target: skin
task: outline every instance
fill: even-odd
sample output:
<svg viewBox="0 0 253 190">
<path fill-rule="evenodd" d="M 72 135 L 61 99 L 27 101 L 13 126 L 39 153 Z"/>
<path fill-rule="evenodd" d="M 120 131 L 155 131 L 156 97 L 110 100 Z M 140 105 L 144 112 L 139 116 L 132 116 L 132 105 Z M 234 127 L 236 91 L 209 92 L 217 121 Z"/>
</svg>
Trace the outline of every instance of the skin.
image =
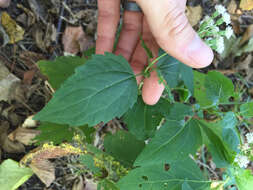
<svg viewBox="0 0 253 190">
<path fill-rule="evenodd" d="M 213 52 L 198 36 L 189 23 L 185 14 L 186 2 L 188 0 L 161 0 L 157 1 L 151 0 L 136 0 L 136 1 L 143 11 L 143 13 L 137 12 L 125 11 L 123 18 L 123 27 L 115 53 L 115 54 L 124 56 L 129 62 L 135 73 L 136 74 L 140 73 L 145 67 L 148 59 L 144 50 L 140 44 L 139 35 L 141 34 L 145 42 L 156 58 L 157 58 L 159 46 L 168 53 L 185 64 L 195 68 L 202 68 L 208 66 L 213 61 Z M 120 17 L 120 0 L 98 0 L 98 37 L 96 43 L 96 54 L 104 54 L 104 52 L 112 52 L 116 32 Z M 139 84 L 144 79 L 144 84 L 142 90 L 142 95 L 144 102 L 150 105 L 153 105 L 157 103 L 164 89 L 163 85 L 158 83 L 158 78 L 156 73 L 154 70 L 149 78 L 136 77 Z"/>
<path fill-rule="evenodd" d="M 9 6 L 10 2 L 10 0 L 0 0 L 0 6 L 1 8 L 5 8 Z"/>
</svg>

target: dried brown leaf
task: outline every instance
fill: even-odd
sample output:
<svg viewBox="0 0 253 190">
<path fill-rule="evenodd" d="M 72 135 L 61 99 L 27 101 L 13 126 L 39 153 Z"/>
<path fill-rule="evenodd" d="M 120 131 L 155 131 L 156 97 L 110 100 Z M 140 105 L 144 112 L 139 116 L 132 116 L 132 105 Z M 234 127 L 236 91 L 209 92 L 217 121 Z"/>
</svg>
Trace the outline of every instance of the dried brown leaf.
<svg viewBox="0 0 253 190">
<path fill-rule="evenodd" d="M 188 6 L 186 10 L 186 14 L 191 25 L 194 26 L 199 23 L 200 20 L 202 16 L 202 12 L 203 12 L 202 8 L 199 4 L 199 6 L 195 6 L 195 7 Z"/>
<path fill-rule="evenodd" d="M 40 131 L 32 129 L 22 128 L 23 127 L 18 127 L 18 128 L 11 133 L 10 133 L 8 137 L 13 141 L 17 141 L 20 142 L 25 145 L 28 145 L 35 142 L 33 139 L 38 135 L 39 135 Z"/>
<path fill-rule="evenodd" d="M 16 23 L 15 20 L 12 19 L 7 12 L 3 12 L 1 16 L 1 23 L 4 28 L 5 29 L 7 34 L 8 34 L 10 39 L 9 43 L 13 44 L 21 40 L 23 40 L 24 32 L 23 28 Z"/>
<path fill-rule="evenodd" d="M 87 49 L 92 45 L 92 41 L 84 32 L 81 26 L 77 27 L 67 27 L 64 32 L 62 40 L 62 42 L 64 46 L 64 51 L 71 54 L 76 54 L 81 51 L 83 51 Z"/>
<path fill-rule="evenodd" d="M 32 160 L 34 161 L 29 165 L 30 167 L 33 171 L 39 178 L 47 187 L 51 185 L 51 184 L 55 179 L 55 169 L 54 164 L 47 160 L 43 160 L 37 159 L 36 160 Z"/>
<path fill-rule="evenodd" d="M 253 0 L 241 0 L 240 4 L 240 8 L 243 10 L 249 10 L 253 9 Z"/>
<path fill-rule="evenodd" d="M 12 153 L 18 153 L 25 152 L 25 148 L 24 145 L 18 142 L 11 141 L 8 137 L 8 134 L 7 134 L 9 127 L 9 123 L 5 121 L 2 121 L 0 124 L 0 146 L 5 152 Z"/>
</svg>

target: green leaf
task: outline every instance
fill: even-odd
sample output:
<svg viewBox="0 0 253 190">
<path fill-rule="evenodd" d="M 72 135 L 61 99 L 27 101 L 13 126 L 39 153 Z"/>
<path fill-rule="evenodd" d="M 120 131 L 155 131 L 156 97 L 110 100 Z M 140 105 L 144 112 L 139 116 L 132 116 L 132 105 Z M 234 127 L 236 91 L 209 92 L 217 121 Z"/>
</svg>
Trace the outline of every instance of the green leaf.
<svg viewBox="0 0 253 190">
<path fill-rule="evenodd" d="M 54 61 L 39 61 L 38 64 L 39 67 L 41 72 L 48 77 L 49 82 L 52 86 L 54 89 L 58 89 L 64 81 L 74 73 L 75 68 L 85 63 L 86 59 L 75 56 L 76 57 L 69 56 L 65 56 L 67 57 L 59 57 Z"/>
<path fill-rule="evenodd" d="M 206 76 L 208 76 L 197 71 L 194 71 L 194 96 L 196 99 L 198 104 L 202 107 L 206 107 L 212 105 L 212 101 L 207 98 L 207 96 L 205 84 Z"/>
<path fill-rule="evenodd" d="M 166 55 L 159 60 L 156 65 L 157 65 L 157 72 L 161 75 L 163 76 L 167 83 L 170 88 L 174 88 L 178 86 L 180 82 L 184 82 L 185 86 L 192 92 L 193 95 L 193 85 L 194 87 L 193 80 L 193 72 L 192 68 L 182 63 L 176 59 L 169 55 Z M 161 48 L 159 51 L 159 56 L 163 55 L 165 53 Z"/>
<path fill-rule="evenodd" d="M 166 119 L 172 121 L 176 121 L 181 123 L 184 124 L 186 119 L 187 119 L 187 116 L 189 120 L 194 114 L 192 108 L 193 107 L 180 103 L 174 103 L 171 107 L 168 114 L 165 115 Z"/>
<path fill-rule="evenodd" d="M 105 179 L 105 180 L 99 182 L 98 186 L 98 190 L 120 190 L 116 185 L 115 183 L 109 180 Z"/>
<path fill-rule="evenodd" d="M 212 156 L 213 160 L 217 167 L 218 168 L 224 168 L 230 165 L 228 164 L 231 163 L 233 158 L 233 152 L 230 151 L 227 147 L 225 143 L 222 139 L 222 135 L 220 133 L 219 135 L 220 126 L 216 124 L 218 123 L 211 124 L 213 123 L 207 123 L 206 121 L 202 120 L 196 120 L 194 121 L 198 124 L 202 131 L 203 142 L 205 143 Z"/>
<path fill-rule="evenodd" d="M 188 157 L 189 154 L 195 154 L 196 150 L 200 146 L 202 142 L 200 129 L 199 128 L 195 121 L 190 119 L 184 126 L 180 122 L 174 121 L 168 121 L 158 130 L 156 134 L 138 157 L 135 162 L 135 166 L 140 166 L 153 165 L 157 163 L 166 163 L 170 164 L 179 158 Z"/>
<path fill-rule="evenodd" d="M 185 181 L 182 185 L 182 190 L 193 190 L 191 186 Z"/>
<path fill-rule="evenodd" d="M 234 94 L 234 86 L 231 80 L 226 77 L 220 73 L 216 71 L 211 71 L 206 74 L 207 75 L 198 72 L 194 72 L 194 94 L 197 101 L 200 105 L 202 107 L 207 107 L 213 105 L 217 105 L 220 103 L 225 103 L 229 102 L 229 98 L 233 96 Z"/>
<path fill-rule="evenodd" d="M 183 160 L 181 156 L 179 162 L 179 159 L 173 161 L 169 166 L 164 163 L 157 162 L 152 165 L 137 168 L 129 172 L 129 174 L 121 179 L 117 184 L 120 190 L 166 190 L 182 190 L 183 183 L 186 183 L 195 190 L 209 190 L 210 182 L 205 179 L 197 165 L 189 158 Z M 168 151 L 168 156 L 172 153 Z"/>
<path fill-rule="evenodd" d="M 54 95 L 51 101 L 46 105 L 44 109 L 35 116 L 36 120 L 46 121 L 61 124 L 68 124 L 72 126 L 80 126 L 86 124 L 93 126 L 101 122 L 107 122 L 116 117 L 122 116 L 127 110 L 133 106 L 137 99 L 137 94 L 138 88 L 134 73 L 126 60 L 121 56 L 117 56 L 107 52 L 105 55 L 95 55 L 85 64 L 77 68 L 74 75 L 69 78 Z"/>
<path fill-rule="evenodd" d="M 238 134 L 236 126 L 237 126 L 238 122 L 238 121 L 234 113 L 232 112 L 227 112 L 225 116 L 220 123 L 220 125 L 222 128 L 222 138 L 223 142 L 227 144 L 230 149 L 236 152 L 239 152 L 238 146 L 240 143 L 240 138 Z"/>
<path fill-rule="evenodd" d="M 212 101 L 214 105 L 218 105 L 220 103 L 226 103 L 228 102 L 230 97 L 232 97 L 234 93 L 234 86 L 231 80 L 226 77 L 222 74 L 216 71 L 209 71 L 205 79 L 205 83 L 207 98 Z"/>
<path fill-rule="evenodd" d="M 155 132 L 156 128 L 159 124 L 162 118 L 162 114 L 160 114 L 161 110 L 160 110 L 164 104 L 168 105 L 164 99 L 160 99 L 160 100 L 156 105 L 152 106 L 150 106 L 144 103 L 141 96 L 139 96 L 137 101 L 133 108 L 129 110 L 128 111 L 123 117 L 124 121 L 127 125 L 129 132 L 136 136 L 137 139 L 141 140 L 145 140 L 153 136 Z"/>
<path fill-rule="evenodd" d="M 252 118 L 253 116 L 253 102 L 247 102 L 249 103 L 242 104 L 240 107 L 240 112 L 243 117 L 248 118 Z"/>
<path fill-rule="evenodd" d="M 105 151 L 123 164 L 127 167 L 131 167 L 137 157 L 143 149 L 145 147 L 145 143 L 142 141 L 138 140 L 131 134 L 127 132 L 123 131 L 119 131 L 114 135 L 107 135 L 104 140 L 104 145 Z"/>
<path fill-rule="evenodd" d="M 80 163 L 87 167 L 89 170 L 95 174 L 100 173 L 100 168 L 96 167 L 94 161 L 94 159 L 91 155 L 87 154 L 83 154 L 85 155 L 81 155 L 79 159 L 80 159 Z"/>
<path fill-rule="evenodd" d="M 29 168 L 24 168 L 19 166 L 19 163 L 9 159 L 7 160 L 5 160 L 0 166 L 0 185 L 1 189 L 6 190 L 15 190 L 21 185 L 27 181 L 33 174 L 32 170 Z"/>
<path fill-rule="evenodd" d="M 38 128 L 37 128 L 40 132 L 40 134 L 36 136 L 34 140 L 38 141 L 37 142 L 36 144 L 40 144 L 46 142 L 52 142 L 55 144 L 59 144 L 65 141 L 67 142 L 71 142 L 73 138 L 75 133 L 83 133 L 80 135 L 84 135 L 85 137 L 86 142 L 91 143 L 93 142 L 93 135 L 95 131 L 95 129 L 94 128 L 90 128 L 86 125 L 87 126 L 80 126 L 79 129 L 80 131 L 77 130 L 77 127 L 75 130 L 74 128 L 69 126 L 70 125 L 63 125 L 54 123 L 46 122 L 42 122 Z"/>
<path fill-rule="evenodd" d="M 72 128 L 67 125 L 63 125 L 47 122 L 42 122 L 38 128 L 37 128 L 40 132 L 40 134 L 39 135 L 35 137 L 35 139 L 37 142 L 37 144 L 40 144 L 46 142 L 52 142 L 55 144 L 59 144 L 63 142 L 64 141 L 71 142 L 75 132 Z"/>
<path fill-rule="evenodd" d="M 252 190 L 253 184 L 253 175 L 252 175 L 250 170 L 246 170 L 240 169 L 240 170 L 235 176 L 237 186 L 239 190 Z"/>
</svg>

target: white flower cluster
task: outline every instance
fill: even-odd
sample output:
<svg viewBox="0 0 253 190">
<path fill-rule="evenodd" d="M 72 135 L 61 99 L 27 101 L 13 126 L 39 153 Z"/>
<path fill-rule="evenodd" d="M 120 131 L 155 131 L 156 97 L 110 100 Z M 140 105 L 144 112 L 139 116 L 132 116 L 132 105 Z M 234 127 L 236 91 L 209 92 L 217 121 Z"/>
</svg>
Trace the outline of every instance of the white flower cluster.
<svg viewBox="0 0 253 190">
<path fill-rule="evenodd" d="M 228 40 L 233 34 L 233 30 L 231 26 L 227 26 L 231 23 L 230 15 L 227 12 L 225 7 L 221 5 L 216 5 L 215 8 L 216 10 L 211 17 L 209 16 L 203 17 L 205 18 L 201 21 L 198 33 L 201 38 L 205 39 L 206 43 L 213 49 L 217 51 L 217 52 L 221 54 L 224 50 L 225 49 L 224 44 L 224 38 L 225 36 Z M 226 25 L 226 29 L 224 30 L 220 30 L 219 26 L 225 23 Z"/>
<path fill-rule="evenodd" d="M 250 162 L 250 161 L 247 156 L 239 154 L 237 154 L 234 160 L 234 162 L 236 162 L 239 166 L 239 167 L 243 168 L 247 168 L 247 167 Z"/>
<path fill-rule="evenodd" d="M 247 133 L 246 136 L 247 141 L 250 145 L 251 144 L 253 143 L 253 132 L 249 133 Z"/>
</svg>

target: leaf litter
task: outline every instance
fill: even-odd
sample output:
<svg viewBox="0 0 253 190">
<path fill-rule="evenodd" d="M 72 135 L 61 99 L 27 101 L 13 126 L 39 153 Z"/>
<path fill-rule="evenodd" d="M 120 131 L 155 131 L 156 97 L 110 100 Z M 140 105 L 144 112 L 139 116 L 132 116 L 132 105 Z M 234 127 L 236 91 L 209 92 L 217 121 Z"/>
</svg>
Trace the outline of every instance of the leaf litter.
<svg viewBox="0 0 253 190">
<path fill-rule="evenodd" d="M 6 110 L 7 106 L 9 111 L 1 111 L 1 115 L 9 123 L 0 126 L 3 131 L 1 138 L 5 140 L 10 145 L 3 147 L 12 147 L 17 148 L 17 153 L 22 150 L 27 153 L 22 147 L 26 148 L 30 146 L 32 131 L 36 130 L 37 124 L 27 128 L 21 127 L 24 120 L 33 114 L 32 110 L 39 111 L 51 97 L 52 91 L 45 85 L 41 83 L 46 80 L 38 71 L 38 66 L 34 64 L 38 61 L 34 57 L 41 59 L 53 59 L 67 52 L 80 55 L 86 49 L 94 44 L 96 25 L 96 5 L 93 0 L 88 3 L 84 3 L 84 1 L 75 0 L 64 5 L 63 1 L 46 1 L 36 0 L 28 1 L 24 0 L 19 2 L 25 9 L 17 6 L 16 0 L 13 0 L 9 7 L 3 17 L 13 21 L 4 24 L 9 27 L 0 27 L 0 39 L 5 39 L 4 43 L 0 42 L 6 46 L 0 48 L 0 61 L 2 60 L 9 72 L 13 74 L 18 83 L 26 83 L 29 87 L 29 96 L 23 96 L 27 105 L 12 102 L 19 99 L 16 97 L 4 96 L 2 110 Z M 252 84 L 253 80 L 252 76 L 252 38 L 251 25 L 253 22 L 252 5 L 252 1 L 248 0 L 242 0 L 240 2 L 232 0 L 227 2 L 228 9 L 233 21 L 233 28 L 237 36 L 235 42 L 237 48 L 235 52 L 228 50 L 227 56 L 221 57 L 216 55 L 215 63 L 207 70 L 234 70 L 228 75 L 232 78 L 242 83 L 241 79 L 236 77 L 236 72 L 244 73 L 244 78 L 249 89 L 253 89 Z M 33 176 L 30 181 L 20 187 L 23 190 L 28 190 L 32 187 L 38 187 L 42 189 L 46 186 L 50 188 L 56 187 L 62 189 L 66 188 L 65 183 L 68 185 L 67 189 L 81 189 L 86 181 L 75 176 L 65 165 L 71 162 L 65 157 L 61 159 L 57 158 L 51 163 L 46 158 L 40 167 L 33 166 L 40 177 L 43 184 L 38 179 Z M 192 0 L 188 6 L 188 14 L 192 25 L 198 23 L 200 19 L 208 13 L 209 9 L 215 5 L 214 1 L 208 5 L 205 0 L 201 1 Z M 103 129 L 97 133 L 97 142 L 104 136 L 105 130 Z M 86 190 L 94 189 L 92 183 L 87 182 Z M 246 98 L 252 97 L 253 93 L 249 92 L 245 94 Z M 64 44 L 57 43 L 57 38 L 61 39 Z M 55 182 L 50 186 L 53 181 L 62 182 L 58 186 Z M 2 155 L 5 155 L 6 149 L 2 149 Z M 24 140 L 22 139 L 26 134 L 30 134 Z M 66 176 L 74 178 L 72 180 L 65 178 Z M 64 15 L 60 12 L 64 9 Z M 14 38 L 12 34 L 18 34 Z M 10 46 L 6 43 L 14 44 Z M 20 160 L 17 155 L 16 160 Z M 57 175 L 61 172 L 65 174 Z M 33 26 L 28 23 L 34 23 Z M 214 171 L 217 168 L 212 167 Z M 100 146 L 104 145 L 99 142 Z M 240 37 L 240 41 L 236 41 Z M 52 175 L 55 171 L 56 175 Z M 122 121 L 117 120 L 118 123 Z M 7 3 L 4 7 L 8 6 Z"/>
</svg>

